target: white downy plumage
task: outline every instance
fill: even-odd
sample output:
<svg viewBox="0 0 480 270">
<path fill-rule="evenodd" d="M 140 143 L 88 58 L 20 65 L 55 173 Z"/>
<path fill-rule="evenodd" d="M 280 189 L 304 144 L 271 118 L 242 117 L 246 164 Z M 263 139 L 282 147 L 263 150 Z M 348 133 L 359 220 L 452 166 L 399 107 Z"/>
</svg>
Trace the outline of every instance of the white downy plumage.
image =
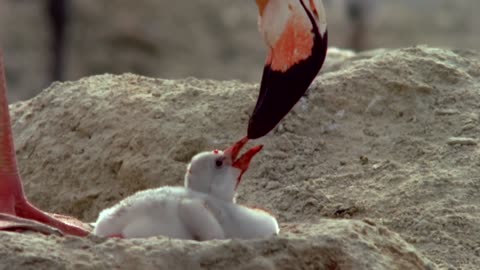
<svg viewBox="0 0 480 270">
<path fill-rule="evenodd" d="M 102 211 L 95 225 L 94 233 L 99 236 L 128 238 L 145 237 L 160 235 L 181 239 L 206 240 L 214 239 L 235 238 L 247 239 L 261 237 L 266 237 L 278 234 L 279 230 L 276 219 L 266 212 L 236 204 L 235 197 L 236 189 L 253 156 L 261 150 L 261 146 L 254 147 L 237 159 L 238 154 L 249 139 L 244 138 L 231 147 L 224 151 L 203 152 L 193 157 L 185 175 L 185 187 L 163 187 L 141 191 L 123 200 L 112 207 Z"/>
</svg>

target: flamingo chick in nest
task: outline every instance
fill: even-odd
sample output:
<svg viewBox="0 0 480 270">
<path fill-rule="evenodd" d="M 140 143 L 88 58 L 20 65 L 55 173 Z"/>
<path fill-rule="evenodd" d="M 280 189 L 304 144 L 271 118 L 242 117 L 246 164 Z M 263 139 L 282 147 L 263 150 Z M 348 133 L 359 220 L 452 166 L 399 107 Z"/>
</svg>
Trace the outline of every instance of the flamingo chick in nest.
<svg viewBox="0 0 480 270">
<path fill-rule="evenodd" d="M 216 150 L 195 155 L 188 166 L 184 181 L 184 187 L 163 187 L 141 191 L 121 201 L 112 207 L 101 212 L 95 225 L 94 233 L 98 236 L 128 238 L 140 238 L 161 235 L 177 239 L 204 240 L 232 238 L 247 239 L 272 236 L 278 234 L 279 230 L 278 224 L 275 218 L 265 211 L 236 204 L 235 199 L 236 190 L 254 155 L 261 151 L 262 146 L 256 146 L 237 158 L 241 148 L 249 141 L 246 137 L 224 151 Z"/>
</svg>

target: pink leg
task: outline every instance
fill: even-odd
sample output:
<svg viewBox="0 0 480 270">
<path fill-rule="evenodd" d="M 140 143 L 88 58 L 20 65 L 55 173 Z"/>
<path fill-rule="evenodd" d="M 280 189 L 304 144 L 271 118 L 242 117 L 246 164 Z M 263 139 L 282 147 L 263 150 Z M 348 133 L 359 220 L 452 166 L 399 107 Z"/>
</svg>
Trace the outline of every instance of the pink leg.
<svg viewBox="0 0 480 270">
<path fill-rule="evenodd" d="M 80 236 L 84 236 L 88 235 L 87 227 L 77 220 L 69 217 L 59 216 L 56 218 L 52 215 L 44 212 L 33 206 L 26 198 L 23 190 L 23 186 L 18 171 L 16 161 L 16 156 L 13 141 L 7 100 L 6 95 L 6 84 L 3 63 L 3 58 L 0 50 L 0 215 L 0 229 L 4 229 L 15 228 L 15 223 L 19 229 L 38 228 L 43 224 L 49 227 L 55 228 L 66 234 L 70 234 Z M 51 228 L 46 228 L 42 229 L 32 229 L 41 232 L 51 230 Z M 34 222 L 27 222 L 31 220 Z"/>
</svg>

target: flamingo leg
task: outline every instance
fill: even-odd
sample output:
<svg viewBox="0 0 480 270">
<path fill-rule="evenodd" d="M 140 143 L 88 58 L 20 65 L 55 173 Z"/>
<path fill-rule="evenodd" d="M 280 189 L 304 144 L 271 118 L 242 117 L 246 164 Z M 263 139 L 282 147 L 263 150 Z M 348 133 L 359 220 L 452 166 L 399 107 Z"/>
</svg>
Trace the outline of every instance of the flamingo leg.
<svg viewBox="0 0 480 270">
<path fill-rule="evenodd" d="M 6 94 L 6 83 L 2 53 L 0 50 L 0 230 L 22 231 L 27 230 L 50 234 L 56 231 L 66 234 L 81 236 L 85 236 L 89 234 L 87 225 L 71 217 L 63 216 L 47 213 L 33 206 L 27 199 L 24 192 L 21 178 L 19 174 L 18 170 L 10 120 L 8 105 Z"/>
</svg>

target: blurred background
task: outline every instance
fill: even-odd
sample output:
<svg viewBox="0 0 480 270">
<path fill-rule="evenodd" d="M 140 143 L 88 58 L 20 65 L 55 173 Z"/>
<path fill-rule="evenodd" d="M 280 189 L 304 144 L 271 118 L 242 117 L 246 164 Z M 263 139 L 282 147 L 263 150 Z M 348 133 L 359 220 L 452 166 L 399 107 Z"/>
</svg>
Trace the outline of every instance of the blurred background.
<svg viewBox="0 0 480 270">
<path fill-rule="evenodd" d="M 257 10 L 254 0 L 114 0 L 0 0 L 0 46 L 4 51 L 10 102 L 31 98 L 55 80 L 75 80 L 90 75 L 108 73 L 120 74 L 126 72 L 164 78 L 182 78 L 190 76 L 223 80 L 237 79 L 242 81 L 259 82 L 266 53 L 261 36 L 257 31 Z M 324 0 L 327 11 L 330 46 L 352 49 L 358 51 L 376 48 L 395 48 L 427 43 L 432 46 L 480 50 L 480 0 Z"/>
</svg>

